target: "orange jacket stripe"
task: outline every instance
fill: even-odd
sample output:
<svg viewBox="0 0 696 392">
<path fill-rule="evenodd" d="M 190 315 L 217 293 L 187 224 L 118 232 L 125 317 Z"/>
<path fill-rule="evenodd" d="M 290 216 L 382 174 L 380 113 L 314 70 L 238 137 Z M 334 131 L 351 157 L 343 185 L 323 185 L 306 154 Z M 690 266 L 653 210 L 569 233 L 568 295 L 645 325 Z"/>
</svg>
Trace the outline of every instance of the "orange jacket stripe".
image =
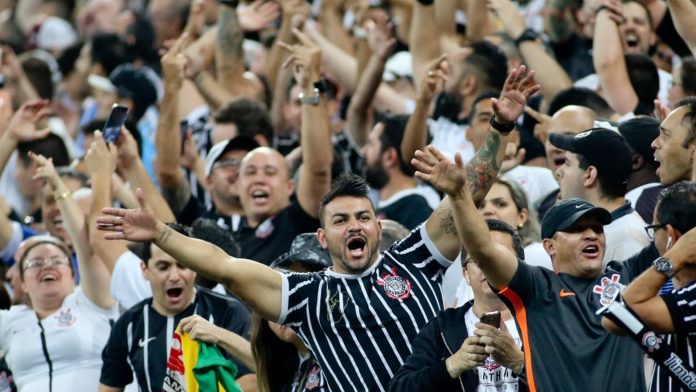
<svg viewBox="0 0 696 392">
<path fill-rule="evenodd" d="M 526 309 L 521 299 L 516 292 L 506 286 L 498 293 L 508 299 L 513 306 L 515 314 L 515 318 L 520 329 L 524 346 L 525 368 L 527 376 L 528 386 L 530 392 L 537 392 L 532 365 L 532 359 L 531 346 L 529 340 L 529 333 L 526 315 Z"/>
</svg>

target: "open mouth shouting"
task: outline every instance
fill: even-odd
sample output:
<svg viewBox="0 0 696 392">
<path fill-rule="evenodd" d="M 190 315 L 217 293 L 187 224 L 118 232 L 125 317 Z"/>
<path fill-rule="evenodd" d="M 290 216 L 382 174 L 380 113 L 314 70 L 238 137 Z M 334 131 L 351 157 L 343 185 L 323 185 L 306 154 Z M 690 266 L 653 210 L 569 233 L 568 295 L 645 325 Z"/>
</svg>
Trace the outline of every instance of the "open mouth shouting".
<svg viewBox="0 0 696 392">
<path fill-rule="evenodd" d="M 355 259 L 359 259 L 366 255 L 366 247 L 367 243 L 365 239 L 359 236 L 355 236 L 349 238 L 346 244 L 349 256 Z"/>
<path fill-rule="evenodd" d="M 44 283 L 48 283 L 55 282 L 59 281 L 59 275 L 56 273 L 52 271 L 48 271 L 43 273 L 39 276 L 39 282 Z"/>
<path fill-rule="evenodd" d="M 183 287 L 174 287 L 166 290 L 165 292 L 167 300 L 171 303 L 179 303 L 184 300 L 183 299 L 183 291 L 184 291 Z"/>
<path fill-rule="evenodd" d="M 600 255 L 600 249 L 598 245 L 596 244 L 589 244 L 591 245 L 586 245 L 582 250 L 583 255 L 589 258 L 594 259 L 598 258 Z"/>
<path fill-rule="evenodd" d="M 269 193 L 263 190 L 259 189 L 253 189 L 251 192 L 251 197 L 253 202 L 259 204 L 265 204 L 269 199 Z"/>
</svg>

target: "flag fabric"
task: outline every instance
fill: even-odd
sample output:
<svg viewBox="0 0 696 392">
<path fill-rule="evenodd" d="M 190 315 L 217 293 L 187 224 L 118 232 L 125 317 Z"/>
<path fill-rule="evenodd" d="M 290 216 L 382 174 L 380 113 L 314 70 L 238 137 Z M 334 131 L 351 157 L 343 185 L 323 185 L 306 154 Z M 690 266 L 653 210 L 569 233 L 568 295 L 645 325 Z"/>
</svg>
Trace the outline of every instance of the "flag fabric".
<svg viewBox="0 0 696 392">
<path fill-rule="evenodd" d="M 218 347 L 198 340 L 191 339 L 187 332 L 182 334 L 178 328 L 174 333 L 165 376 L 163 388 L 164 392 L 206 392 L 210 391 L 229 392 L 243 392 L 235 380 L 237 373 L 237 367 L 223 355 Z"/>
</svg>

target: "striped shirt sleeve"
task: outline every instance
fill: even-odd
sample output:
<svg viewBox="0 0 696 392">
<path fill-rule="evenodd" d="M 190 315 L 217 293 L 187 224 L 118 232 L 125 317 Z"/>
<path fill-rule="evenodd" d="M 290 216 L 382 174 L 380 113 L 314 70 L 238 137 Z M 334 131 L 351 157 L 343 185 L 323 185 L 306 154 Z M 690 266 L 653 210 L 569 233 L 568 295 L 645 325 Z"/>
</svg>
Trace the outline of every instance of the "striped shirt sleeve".
<svg viewBox="0 0 696 392">
<path fill-rule="evenodd" d="M 291 324 L 297 327 L 301 326 L 306 314 L 304 310 L 312 300 L 316 300 L 317 296 L 317 286 L 320 281 L 318 274 L 312 273 L 290 273 L 282 275 L 281 313 L 277 322 L 284 325 Z"/>
<path fill-rule="evenodd" d="M 665 294 L 661 295 L 669 310 L 676 333 L 691 333 L 696 331 L 696 279 L 688 285 L 678 290 Z"/>
</svg>

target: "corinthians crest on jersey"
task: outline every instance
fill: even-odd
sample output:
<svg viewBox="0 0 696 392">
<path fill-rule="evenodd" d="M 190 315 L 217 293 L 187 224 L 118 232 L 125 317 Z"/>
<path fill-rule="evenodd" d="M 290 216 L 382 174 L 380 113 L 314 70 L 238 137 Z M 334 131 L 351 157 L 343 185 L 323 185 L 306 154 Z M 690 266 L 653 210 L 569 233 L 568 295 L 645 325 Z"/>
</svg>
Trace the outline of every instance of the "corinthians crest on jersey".
<svg viewBox="0 0 696 392">
<path fill-rule="evenodd" d="M 389 298 L 396 299 L 404 299 L 410 297 L 412 288 L 410 281 L 397 273 L 396 267 L 391 267 L 391 273 L 387 272 L 378 277 L 376 281 L 378 285 L 383 286 L 386 294 Z"/>
</svg>

